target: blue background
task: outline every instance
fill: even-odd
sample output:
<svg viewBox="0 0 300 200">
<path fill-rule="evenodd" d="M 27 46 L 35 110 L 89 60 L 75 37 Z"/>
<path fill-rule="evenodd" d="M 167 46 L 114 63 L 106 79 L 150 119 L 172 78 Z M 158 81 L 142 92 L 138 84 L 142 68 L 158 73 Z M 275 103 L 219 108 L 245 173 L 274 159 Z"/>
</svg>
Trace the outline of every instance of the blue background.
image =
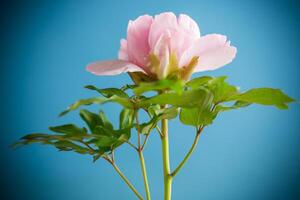
<svg viewBox="0 0 300 200">
<path fill-rule="evenodd" d="M 1 140 L 0 147 L 1 199 L 6 200 L 29 199 L 33 200 L 92 199 L 135 199 L 134 195 L 121 180 L 109 165 L 103 161 L 93 164 L 90 157 L 69 153 L 58 153 L 56 149 L 47 146 L 34 145 L 13 151 L 7 146 L 26 133 L 47 131 L 48 126 L 71 122 L 82 124 L 76 112 L 59 119 L 57 114 L 76 99 L 93 96 L 93 92 L 83 89 L 83 85 L 92 84 L 102 87 L 118 87 L 131 81 L 126 74 L 113 77 L 97 77 L 85 71 L 86 64 L 92 61 L 113 58 L 117 56 L 120 38 L 126 37 L 127 21 L 145 13 L 153 15 L 165 11 L 172 11 L 177 14 L 186 13 L 197 21 L 203 34 L 216 33 L 226 34 L 239 51 L 234 62 L 219 70 L 195 75 L 226 75 L 230 77 L 229 81 L 244 90 L 254 87 L 268 86 L 282 89 L 295 98 L 300 99 L 299 87 L 300 83 L 300 31 L 299 4 L 295 1 L 225 1 L 219 0 L 191 1 L 87 1 L 12 1 L 1 4 L 1 50 L 0 54 L 1 74 Z M 300 198 L 300 143 L 299 105 L 293 104 L 289 110 L 281 111 L 273 108 L 254 105 L 247 108 L 222 114 L 216 119 L 214 124 L 206 128 L 200 140 L 199 145 L 191 159 L 174 180 L 173 200 L 186 199 L 223 200 L 258 199 L 292 200 Z M 152 196 L 156 200 L 162 199 L 163 191 L 162 173 L 159 136 L 153 133 L 145 153 Z M 187 151 L 194 137 L 194 129 L 182 125 L 176 120 L 170 124 L 171 166 L 174 168 Z M 139 190 L 143 193 L 143 185 L 137 155 L 126 144 L 117 151 L 117 160 L 121 168 Z M 107 104 L 103 108 L 111 120 L 116 124 L 120 107 Z"/>
</svg>

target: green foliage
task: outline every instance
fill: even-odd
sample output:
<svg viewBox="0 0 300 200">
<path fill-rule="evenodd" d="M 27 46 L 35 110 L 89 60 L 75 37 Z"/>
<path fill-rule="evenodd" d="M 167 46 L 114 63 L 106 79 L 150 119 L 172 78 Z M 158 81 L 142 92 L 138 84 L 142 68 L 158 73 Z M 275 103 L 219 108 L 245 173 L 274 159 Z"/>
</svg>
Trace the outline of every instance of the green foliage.
<svg viewBox="0 0 300 200">
<path fill-rule="evenodd" d="M 120 114 L 119 121 L 119 128 L 121 129 L 125 128 L 130 127 L 133 125 L 134 119 L 134 110 L 132 109 L 123 108 Z"/>
<path fill-rule="evenodd" d="M 153 104 L 165 105 L 167 104 L 179 107 L 194 107 L 201 106 L 205 100 L 206 101 L 208 99 L 213 97 L 210 91 L 204 88 L 199 88 L 199 89 L 183 91 L 181 94 L 175 93 L 177 92 L 172 92 L 159 94 L 153 97 L 144 99 L 144 100 L 138 103 L 139 107 L 147 107 Z"/>
<path fill-rule="evenodd" d="M 71 111 L 75 110 L 81 106 L 85 105 L 98 104 L 103 104 L 109 102 L 114 102 L 119 104 L 125 107 L 132 108 L 133 106 L 132 102 L 127 98 L 123 98 L 115 95 L 112 96 L 108 98 L 104 97 L 95 97 L 84 99 L 79 100 L 72 104 L 64 111 L 60 113 L 60 116 L 62 116 L 70 112 Z"/>
<path fill-rule="evenodd" d="M 192 88 L 192 89 L 196 89 L 202 86 L 203 86 L 209 82 L 207 81 L 213 80 L 213 78 L 208 76 L 204 76 L 202 77 L 198 77 L 191 80 L 186 83 L 186 86 Z"/>
<path fill-rule="evenodd" d="M 142 83 L 138 86 L 133 89 L 133 90 L 136 95 L 140 95 L 146 92 L 151 91 L 156 91 L 161 93 L 162 92 L 167 90 L 171 90 L 176 92 L 177 93 L 182 93 L 184 84 L 181 80 L 172 80 L 164 79 L 156 82 L 148 82 Z"/>
<path fill-rule="evenodd" d="M 84 109 L 80 110 L 80 116 L 85 122 L 89 128 L 92 133 L 93 131 L 97 125 L 102 125 L 103 127 L 103 122 L 100 117 L 100 116 L 87 110 Z"/>
<path fill-rule="evenodd" d="M 69 135 L 83 135 L 87 133 L 87 130 L 84 128 L 80 128 L 73 124 L 64 124 L 66 125 L 56 126 L 49 127 L 50 130 L 57 133 L 61 133 Z"/>
<path fill-rule="evenodd" d="M 254 103 L 264 105 L 271 105 L 276 107 L 280 109 L 287 109 L 288 107 L 288 103 L 294 102 L 295 100 L 283 93 L 280 89 L 266 88 L 256 88 L 248 91 L 244 93 L 237 95 L 232 95 L 229 100 L 235 100 L 242 101 L 250 103 Z"/>
<path fill-rule="evenodd" d="M 195 126 L 203 125 L 204 126 L 212 123 L 214 119 L 217 115 L 217 112 L 213 111 L 212 111 L 208 108 L 204 108 L 198 107 L 200 108 L 183 108 L 180 113 L 180 119 L 183 124 L 185 124 Z"/>
<path fill-rule="evenodd" d="M 14 144 L 14 147 L 36 143 L 51 145 L 61 151 L 72 151 L 78 153 L 91 155 L 95 161 L 104 156 L 109 155 L 116 149 L 124 143 L 129 142 L 132 132 L 133 127 L 140 129 L 141 133 L 147 135 L 155 128 L 162 119 L 171 119 L 175 118 L 179 115 L 180 121 L 184 124 L 197 127 L 211 124 L 218 114 L 224 111 L 228 111 L 245 107 L 254 103 L 256 104 L 274 106 L 280 109 L 284 109 L 288 108 L 288 104 L 295 101 L 278 89 L 266 88 L 257 88 L 244 92 L 240 92 L 237 87 L 229 84 L 224 76 L 215 78 L 207 76 L 203 76 L 191 80 L 185 83 L 175 78 L 161 80 L 154 82 L 143 82 L 137 81 L 138 85 L 126 85 L 120 89 L 116 88 L 112 88 L 100 89 L 94 86 L 86 86 L 88 89 L 97 91 L 101 96 L 78 100 L 61 113 L 61 116 L 80 107 L 95 104 L 103 104 L 108 102 L 117 103 L 123 107 L 119 115 L 119 124 L 118 129 L 114 129 L 112 123 L 108 120 L 103 111 L 96 113 L 83 109 L 79 112 L 81 118 L 87 126 L 82 128 L 74 124 L 67 124 L 49 127 L 53 133 L 49 134 L 39 133 L 30 134 L 23 137 L 18 142 Z M 146 111 L 151 119 L 136 125 L 135 118 L 135 114 L 141 110 Z M 149 96 L 148 91 L 154 91 Z M 130 91 L 131 96 L 125 92 Z"/>
<path fill-rule="evenodd" d="M 114 96 L 115 95 L 122 98 L 127 98 L 129 97 L 126 92 L 125 92 L 121 89 L 116 88 L 112 88 L 100 89 L 92 85 L 88 85 L 84 87 L 91 90 L 95 90 L 96 91 L 105 97 L 109 98 L 110 97 Z"/>
<path fill-rule="evenodd" d="M 163 108 L 158 108 L 154 106 L 150 106 L 152 107 L 149 107 L 148 112 L 150 114 L 151 118 L 149 121 L 144 123 L 140 124 L 141 133 L 146 134 L 150 134 L 151 130 L 155 128 L 156 127 L 158 122 L 163 119 L 172 119 L 177 117 L 178 113 L 178 109 L 177 107 Z"/>
</svg>

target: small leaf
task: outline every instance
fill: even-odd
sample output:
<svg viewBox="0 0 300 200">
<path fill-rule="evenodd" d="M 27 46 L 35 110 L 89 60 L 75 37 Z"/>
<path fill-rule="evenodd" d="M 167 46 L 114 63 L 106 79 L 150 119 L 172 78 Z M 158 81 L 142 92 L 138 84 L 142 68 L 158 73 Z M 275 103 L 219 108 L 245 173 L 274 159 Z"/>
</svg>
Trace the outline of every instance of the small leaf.
<svg viewBox="0 0 300 200">
<path fill-rule="evenodd" d="M 203 108 L 205 109 L 199 108 L 182 108 L 180 114 L 180 118 L 181 122 L 185 124 L 194 126 L 203 125 L 207 125 L 212 123 L 214 119 L 217 115 L 217 112 L 210 111 L 210 109 L 208 108 Z"/>
<path fill-rule="evenodd" d="M 203 104 L 203 102 L 210 101 L 212 100 L 213 96 L 208 90 L 201 88 L 196 90 L 191 90 L 185 91 L 181 94 L 175 93 L 174 92 L 170 93 L 165 93 L 154 96 L 154 97 L 142 100 L 139 104 L 140 107 L 148 107 L 152 104 L 166 105 L 167 104 L 172 105 L 178 107 L 194 107 L 199 106 Z"/>
<path fill-rule="evenodd" d="M 113 136 L 113 131 L 114 130 L 110 129 L 103 127 L 105 126 L 99 125 L 95 127 L 93 133 L 93 134 L 103 136 Z"/>
<path fill-rule="evenodd" d="M 63 151 L 72 151 L 82 154 L 90 154 L 90 150 L 74 143 L 69 141 L 65 141 L 67 140 L 63 141 L 60 141 L 54 142 L 54 146 L 60 150 Z"/>
<path fill-rule="evenodd" d="M 214 99 L 213 102 L 216 103 L 225 102 L 229 100 L 233 96 L 239 94 L 237 87 L 230 85 L 226 82 L 225 83 L 226 78 L 225 76 L 221 76 L 213 79 L 208 82 L 207 87 L 213 94 L 214 95 Z"/>
<path fill-rule="evenodd" d="M 93 143 L 99 147 L 99 149 L 105 151 L 105 152 L 110 151 L 116 148 L 128 140 L 129 140 L 130 136 L 130 129 L 133 127 L 124 128 L 126 129 L 114 130 L 108 129 L 104 127 L 98 126 L 97 126 L 94 131 L 95 131 L 95 134 L 99 136 L 93 140 Z"/>
<path fill-rule="evenodd" d="M 209 81 L 213 79 L 213 77 L 205 76 L 201 76 L 203 77 L 198 77 L 191 80 L 186 83 L 186 86 L 193 88 L 191 89 L 196 89 L 201 87 L 208 83 Z"/>
<path fill-rule="evenodd" d="M 49 127 L 50 130 L 54 132 L 61 133 L 69 135 L 82 135 L 87 134 L 86 129 L 84 128 L 80 128 L 73 124 L 65 124 L 65 125 Z"/>
<path fill-rule="evenodd" d="M 106 128 L 109 129 L 113 130 L 113 126 L 109 121 L 102 110 L 101 112 L 100 110 L 99 115 L 102 122 L 101 124 Z"/>
<path fill-rule="evenodd" d="M 138 87 L 134 88 L 133 90 L 136 95 L 140 95 L 146 92 L 151 91 L 157 91 L 168 90 L 172 90 L 178 93 L 181 93 L 183 89 L 183 82 L 180 80 L 172 80 L 164 79 L 154 82 L 144 82 L 140 83 Z"/>
<path fill-rule="evenodd" d="M 226 111 L 237 109 L 249 106 L 250 105 L 252 104 L 250 103 L 241 101 L 237 101 L 231 106 L 229 106 L 217 105 L 215 109 L 217 112 L 221 112 Z"/>
<path fill-rule="evenodd" d="M 140 129 L 141 133 L 145 134 L 149 134 L 151 130 L 155 128 L 158 122 L 163 119 L 171 119 L 176 118 L 176 117 L 178 113 L 178 108 L 176 107 L 169 107 L 171 108 L 166 108 L 158 110 L 157 111 L 155 114 L 154 112 L 152 118 L 148 122 L 140 124 Z"/>
<path fill-rule="evenodd" d="M 217 113 L 218 112 L 211 111 L 213 97 L 212 99 L 212 95 L 207 101 L 202 101 L 202 104 L 192 108 L 181 108 L 180 116 L 179 117 L 181 122 L 185 124 L 195 126 L 202 125 L 206 125 L 211 124 L 214 118 L 216 117 Z"/>
<path fill-rule="evenodd" d="M 154 116 L 154 118 L 153 116 L 149 122 L 147 122 L 143 123 L 139 125 L 139 126 L 141 133 L 146 135 L 150 133 L 152 129 L 156 127 L 158 121 L 159 121 L 157 117 L 158 116 Z M 138 128 L 137 126 L 136 128 Z"/>
<path fill-rule="evenodd" d="M 112 150 L 113 143 L 114 144 L 117 140 L 116 138 L 107 136 L 102 136 L 102 137 L 98 139 L 95 143 L 99 148 L 100 149 L 106 152 Z"/>
<path fill-rule="evenodd" d="M 99 115 L 95 113 L 93 113 L 87 110 L 83 109 L 84 110 L 80 110 L 80 116 L 86 123 L 91 131 L 92 133 L 94 129 L 94 128 L 99 125 L 103 125 L 102 121 Z"/>
<path fill-rule="evenodd" d="M 131 85 L 128 84 L 124 85 L 121 89 L 121 90 L 125 91 L 129 89 L 134 89 L 134 88 L 138 86 L 136 85 Z"/>
<path fill-rule="evenodd" d="M 102 153 L 99 153 L 94 156 L 93 157 L 93 162 L 95 162 L 100 158 L 101 158 L 104 153 L 105 152 L 100 152 Z"/>
<path fill-rule="evenodd" d="M 129 109 L 125 108 L 121 111 L 119 119 L 119 128 L 122 129 L 129 127 L 131 127 L 133 123 L 134 119 L 134 111 L 133 109 Z"/>
<path fill-rule="evenodd" d="M 100 89 L 92 85 L 88 85 L 84 87 L 91 90 L 95 90 L 96 91 L 105 97 L 107 97 L 108 98 L 113 96 L 114 95 L 124 98 L 129 98 L 129 97 L 126 92 L 125 93 L 122 89 L 114 88 L 110 88 Z"/>
<path fill-rule="evenodd" d="M 84 99 L 79 100 L 72 104 L 64 111 L 60 113 L 60 116 L 62 116 L 66 114 L 71 111 L 75 110 L 81 106 L 85 105 L 98 104 L 103 104 L 109 102 L 114 102 L 118 103 L 123 106 L 126 107 L 131 108 L 133 107 L 133 103 L 128 99 L 126 98 L 122 98 L 114 95 L 109 98 L 101 97 L 96 97 Z"/>
<path fill-rule="evenodd" d="M 154 114 L 158 115 L 159 114 L 161 110 L 161 106 L 157 104 L 155 104 L 150 106 L 146 109 L 150 115 L 151 116 L 156 115 Z"/>
<path fill-rule="evenodd" d="M 288 96 L 279 89 L 267 88 L 255 88 L 257 89 L 252 89 L 244 93 L 230 97 L 231 100 L 236 100 L 245 102 L 250 103 L 254 103 L 264 105 L 271 105 L 275 106 L 280 109 L 287 109 L 288 107 L 288 103 L 294 102 L 295 100 Z"/>
</svg>

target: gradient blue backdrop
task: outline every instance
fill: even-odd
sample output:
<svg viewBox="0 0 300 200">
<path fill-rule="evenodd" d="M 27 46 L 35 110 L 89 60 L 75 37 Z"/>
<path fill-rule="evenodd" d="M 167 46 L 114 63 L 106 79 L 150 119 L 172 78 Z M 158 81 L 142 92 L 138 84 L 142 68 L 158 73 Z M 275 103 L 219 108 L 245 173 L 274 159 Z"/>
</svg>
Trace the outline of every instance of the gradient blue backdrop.
<svg viewBox="0 0 300 200">
<path fill-rule="evenodd" d="M 299 87 L 300 57 L 300 31 L 299 4 L 295 1 L 226 1 L 220 0 L 190 1 L 83 1 L 12 1 L 1 4 L 1 50 L 0 54 L 1 74 L 1 140 L 0 146 L 1 200 L 29 200 L 136 199 L 131 192 L 108 164 L 102 161 L 93 164 L 90 157 L 69 153 L 60 153 L 52 147 L 33 145 L 13 152 L 8 145 L 26 133 L 41 131 L 47 131 L 47 127 L 73 121 L 81 124 L 76 112 L 63 118 L 58 118 L 57 114 L 76 99 L 95 94 L 82 88 L 85 84 L 92 84 L 102 87 L 118 87 L 131 81 L 126 74 L 113 77 L 97 77 L 84 71 L 86 64 L 92 61 L 116 57 L 120 38 L 125 37 L 128 20 L 146 13 L 153 15 L 165 11 L 188 14 L 200 24 L 202 34 L 215 33 L 226 34 L 238 50 L 237 58 L 229 65 L 217 71 L 195 75 L 228 75 L 232 83 L 238 85 L 243 90 L 253 87 L 267 86 L 281 88 L 293 97 L 300 99 Z M 280 111 L 272 108 L 253 105 L 248 108 L 222 114 L 213 125 L 205 130 L 200 140 L 198 148 L 188 163 L 174 180 L 173 199 L 233 200 L 300 199 L 300 143 L 299 105 L 292 105 L 289 111 Z M 160 142 L 157 135 L 153 135 L 145 152 L 153 200 L 162 199 L 163 187 L 160 148 Z M 194 130 L 173 121 L 170 128 L 171 156 L 172 168 L 179 162 L 192 142 L 194 135 Z M 139 190 L 143 191 L 142 179 L 136 154 L 125 145 L 117 153 L 117 162 Z M 108 104 L 103 107 L 112 121 L 116 123 L 119 107 Z"/>
</svg>

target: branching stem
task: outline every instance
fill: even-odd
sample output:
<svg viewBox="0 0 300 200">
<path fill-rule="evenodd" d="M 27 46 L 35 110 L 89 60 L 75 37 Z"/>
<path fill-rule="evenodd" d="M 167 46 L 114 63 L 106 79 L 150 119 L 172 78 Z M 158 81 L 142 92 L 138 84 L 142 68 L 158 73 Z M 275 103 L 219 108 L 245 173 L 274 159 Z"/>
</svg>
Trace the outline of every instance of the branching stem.
<svg viewBox="0 0 300 200">
<path fill-rule="evenodd" d="M 200 137 L 200 135 L 204 127 L 202 126 L 198 128 L 196 133 L 194 141 L 191 147 L 188 152 L 184 158 L 177 167 L 171 174 L 172 177 L 175 177 L 176 175 L 185 164 L 192 154 L 196 147 Z"/>
<path fill-rule="evenodd" d="M 121 171 L 115 163 L 110 157 L 106 156 L 102 157 L 111 164 L 115 170 L 124 181 L 134 193 L 136 195 L 139 200 L 143 200 L 143 198 L 136 189 L 126 177 Z"/>
<path fill-rule="evenodd" d="M 138 139 L 138 152 L 141 166 L 143 177 L 147 200 L 151 200 L 151 197 L 149 187 L 147 175 L 147 172 L 144 158 L 143 153 L 143 147 L 145 143 L 144 143 L 142 147 L 141 140 L 141 134 L 140 125 L 139 121 L 138 110 L 135 111 L 135 116 L 137 125 Z"/>
</svg>

